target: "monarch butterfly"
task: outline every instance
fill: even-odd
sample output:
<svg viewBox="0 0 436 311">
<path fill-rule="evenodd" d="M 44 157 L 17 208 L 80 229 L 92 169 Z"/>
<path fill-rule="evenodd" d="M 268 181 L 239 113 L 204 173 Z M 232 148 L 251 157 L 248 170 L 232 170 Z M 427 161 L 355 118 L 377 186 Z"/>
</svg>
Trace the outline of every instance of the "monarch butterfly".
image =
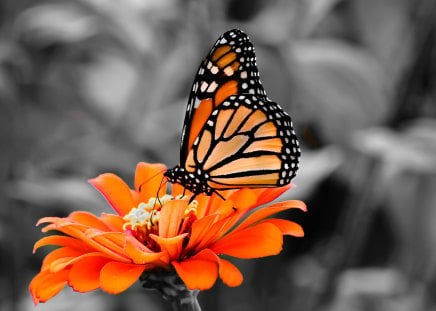
<svg viewBox="0 0 436 311">
<path fill-rule="evenodd" d="M 200 65 L 192 87 L 186 111 L 181 139 L 180 156 L 180 164 L 164 173 L 170 182 L 181 184 L 195 195 L 202 193 L 210 195 L 214 192 L 221 196 L 218 191 L 241 188 L 276 187 L 288 184 L 296 174 L 300 155 L 299 143 L 293 129 L 291 118 L 279 105 L 268 98 L 259 78 L 254 49 L 247 35 L 239 29 L 233 29 L 220 36 L 208 55 Z"/>
</svg>

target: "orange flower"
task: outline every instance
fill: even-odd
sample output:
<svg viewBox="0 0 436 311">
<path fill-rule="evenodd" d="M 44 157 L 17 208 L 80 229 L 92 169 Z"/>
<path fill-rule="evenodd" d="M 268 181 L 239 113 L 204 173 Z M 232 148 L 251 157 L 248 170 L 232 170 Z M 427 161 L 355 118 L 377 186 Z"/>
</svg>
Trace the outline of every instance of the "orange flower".
<svg viewBox="0 0 436 311">
<path fill-rule="evenodd" d="M 40 273 L 31 281 L 30 290 L 35 304 L 46 301 L 54 296 L 67 284 L 77 291 L 86 292 L 99 288 L 114 295 L 128 289 L 146 270 L 160 269 L 175 270 L 189 289 L 203 290 L 212 287 L 218 276 L 229 286 L 239 286 L 244 278 L 233 264 L 217 255 L 225 255 L 242 258 L 255 258 L 279 254 L 282 248 L 283 235 L 303 236 L 303 229 L 296 223 L 286 220 L 267 217 L 278 212 L 292 208 L 307 209 L 302 201 L 288 201 L 275 204 L 252 211 L 257 207 L 271 201 L 291 187 L 260 189 L 241 189 L 224 192 L 225 201 L 215 194 L 211 196 L 199 195 L 190 203 L 191 195 L 181 196 L 186 189 L 176 184 L 172 186 L 172 195 L 166 195 L 166 181 L 162 182 L 166 167 L 161 164 L 139 163 L 136 170 L 135 189 L 131 189 L 115 174 L 103 174 L 90 181 L 105 197 L 117 214 L 102 214 L 100 218 L 84 211 L 74 212 L 65 218 L 53 217 L 42 218 L 37 224 L 48 223 L 41 231 L 57 230 L 64 234 L 44 237 L 35 244 L 34 251 L 44 245 L 61 246 L 45 256 Z"/>
</svg>

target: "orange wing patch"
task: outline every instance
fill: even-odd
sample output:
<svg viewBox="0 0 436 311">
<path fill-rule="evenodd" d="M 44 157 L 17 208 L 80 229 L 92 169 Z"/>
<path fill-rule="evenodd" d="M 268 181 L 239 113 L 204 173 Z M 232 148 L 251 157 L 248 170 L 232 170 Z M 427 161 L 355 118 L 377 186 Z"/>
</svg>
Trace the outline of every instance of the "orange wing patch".
<svg viewBox="0 0 436 311">
<path fill-rule="evenodd" d="M 195 140 L 199 134 L 205 123 L 209 117 L 212 111 L 213 106 L 212 101 L 211 99 L 205 99 L 200 102 L 200 103 L 198 107 L 194 112 L 193 118 L 192 119 L 190 131 L 189 136 L 188 146 L 187 150 L 190 151 Z"/>
<path fill-rule="evenodd" d="M 255 126 L 264 122 L 267 120 L 267 117 L 263 111 L 257 110 L 247 119 L 245 123 L 242 127 L 240 131 L 241 132 L 248 132 L 252 130 Z"/>
<path fill-rule="evenodd" d="M 240 106 L 235 112 L 231 121 L 228 125 L 227 129 L 224 134 L 224 137 L 227 138 L 233 135 L 246 118 L 253 110 L 248 108 L 244 106 Z"/>
<path fill-rule="evenodd" d="M 206 171 L 216 164 L 229 157 L 230 157 L 241 149 L 246 142 L 248 141 L 249 137 L 245 135 L 236 135 L 231 139 L 227 141 L 221 141 L 216 144 L 213 149 L 203 166 Z"/>
<path fill-rule="evenodd" d="M 221 57 L 217 62 L 217 64 L 219 68 L 223 68 L 230 64 L 234 61 L 236 60 L 236 53 L 232 52 L 230 52 Z"/>
<path fill-rule="evenodd" d="M 260 167 L 263 170 L 275 170 L 279 171 L 281 166 L 281 162 L 278 156 L 274 155 L 264 155 L 260 156 L 247 158 L 240 158 L 233 161 L 227 164 L 221 166 L 215 170 L 210 172 L 211 177 L 217 176 L 221 176 L 230 175 L 236 173 L 249 173 L 249 171 L 258 171 Z"/>
<path fill-rule="evenodd" d="M 269 122 L 265 123 L 256 130 L 255 135 L 256 138 L 267 137 L 276 137 L 277 135 L 277 129 L 273 122 Z"/>
<path fill-rule="evenodd" d="M 227 110 L 220 112 L 220 113 L 217 118 L 216 124 L 215 135 L 215 139 L 218 139 L 220 136 L 221 138 L 222 133 L 225 128 L 226 125 L 229 121 L 230 117 L 233 115 L 234 111 L 232 110 Z"/>
<path fill-rule="evenodd" d="M 211 59 L 214 61 L 215 61 L 223 55 L 227 53 L 227 52 L 231 50 L 231 46 L 227 45 L 225 45 L 216 49 L 212 55 Z"/>
<path fill-rule="evenodd" d="M 202 163 L 207 154 L 212 142 L 212 136 L 210 132 L 209 131 L 205 131 L 201 137 L 200 141 L 198 145 L 197 154 L 197 158 L 200 163 Z"/>
<path fill-rule="evenodd" d="M 239 187 L 249 186 L 268 187 L 272 187 L 276 186 L 279 175 L 278 173 L 269 173 L 265 174 L 261 174 L 249 176 L 239 177 L 233 177 L 227 178 L 223 177 L 219 178 L 212 178 L 208 183 L 210 187 L 217 189 L 229 189 L 234 188 L 235 184 Z"/>
<path fill-rule="evenodd" d="M 252 152 L 261 151 L 273 152 L 279 154 L 280 154 L 283 145 L 281 139 L 279 138 L 272 138 L 270 139 L 269 139 L 254 141 L 248 148 L 244 150 L 244 153 L 248 153 Z"/>
<path fill-rule="evenodd" d="M 238 90 L 238 82 L 235 80 L 230 80 L 221 86 L 218 90 L 215 95 L 215 108 L 219 106 L 227 97 L 237 94 Z"/>
</svg>

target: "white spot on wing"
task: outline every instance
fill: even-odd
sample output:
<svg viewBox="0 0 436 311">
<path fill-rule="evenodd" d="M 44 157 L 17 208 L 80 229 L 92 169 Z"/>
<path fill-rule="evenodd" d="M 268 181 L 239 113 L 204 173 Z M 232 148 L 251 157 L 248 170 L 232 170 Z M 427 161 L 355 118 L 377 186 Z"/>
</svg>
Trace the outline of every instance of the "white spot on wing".
<svg viewBox="0 0 436 311">
<path fill-rule="evenodd" d="M 224 69 L 224 73 L 228 76 L 229 76 L 233 75 L 234 71 L 230 66 L 228 66 Z"/>
<path fill-rule="evenodd" d="M 201 101 L 197 98 L 195 98 L 194 109 L 198 108 L 198 106 L 199 106 Z"/>
<path fill-rule="evenodd" d="M 214 80 L 209 86 L 207 90 L 209 92 L 214 92 L 218 85 Z"/>
<path fill-rule="evenodd" d="M 207 90 L 208 84 L 207 83 L 203 81 L 201 85 L 201 89 L 200 87 L 201 92 L 205 92 L 206 88 Z"/>
<path fill-rule="evenodd" d="M 213 66 L 210 70 L 213 75 L 214 73 L 214 75 L 219 72 L 219 68 L 217 66 Z"/>
</svg>

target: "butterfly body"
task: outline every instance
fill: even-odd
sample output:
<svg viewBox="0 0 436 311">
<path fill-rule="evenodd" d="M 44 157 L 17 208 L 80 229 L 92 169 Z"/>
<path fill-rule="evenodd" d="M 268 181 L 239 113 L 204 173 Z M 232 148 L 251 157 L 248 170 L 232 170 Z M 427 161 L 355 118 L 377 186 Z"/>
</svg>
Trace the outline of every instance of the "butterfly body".
<svg viewBox="0 0 436 311">
<path fill-rule="evenodd" d="M 201 64 L 193 84 L 186 112 L 181 144 L 180 164 L 164 173 L 170 182 L 179 183 L 195 194 L 204 193 L 209 196 L 216 191 L 248 187 L 252 188 L 263 187 L 276 187 L 288 184 L 296 174 L 300 152 L 297 138 L 293 129 L 291 118 L 279 105 L 268 98 L 260 81 L 255 59 L 254 48 L 245 34 L 241 30 L 234 29 L 223 34 L 217 41 L 209 54 Z"/>
</svg>

